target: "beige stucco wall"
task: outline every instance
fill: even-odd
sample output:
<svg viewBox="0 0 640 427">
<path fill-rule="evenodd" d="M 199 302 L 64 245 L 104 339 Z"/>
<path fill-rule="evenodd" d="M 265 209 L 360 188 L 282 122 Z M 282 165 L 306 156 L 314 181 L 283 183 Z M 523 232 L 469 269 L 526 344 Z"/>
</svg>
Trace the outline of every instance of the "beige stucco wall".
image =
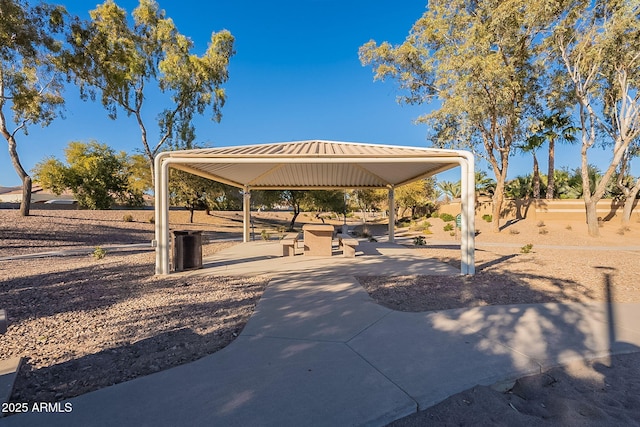
<svg viewBox="0 0 640 427">
<path fill-rule="evenodd" d="M 535 200 L 531 199 L 521 200 L 505 199 L 501 218 L 507 219 L 524 218 L 539 220 L 585 220 L 585 205 L 582 199 Z M 598 216 L 607 221 L 621 219 L 623 203 L 607 199 L 599 202 L 597 206 Z M 476 215 L 481 216 L 485 214 L 491 214 L 491 198 L 479 198 L 476 202 Z M 440 205 L 439 213 L 448 213 L 454 215 L 460 214 L 460 201 L 454 201 L 447 204 Z M 640 210 L 637 199 L 632 214 L 632 221 L 640 221 Z"/>
</svg>

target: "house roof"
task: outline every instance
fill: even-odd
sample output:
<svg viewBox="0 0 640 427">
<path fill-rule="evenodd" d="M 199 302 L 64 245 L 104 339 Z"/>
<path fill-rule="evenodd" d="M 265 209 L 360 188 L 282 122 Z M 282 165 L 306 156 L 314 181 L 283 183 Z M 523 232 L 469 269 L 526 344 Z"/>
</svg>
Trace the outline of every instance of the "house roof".
<svg viewBox="0 0 640 427">
<path fill-rule="evenodd" d="M 212 179 L 242 188 L 265 189 L 378 188 L 401 185 L 459 166 L 458 158 L 462 156 L 461 151 L 451 150 L 316 140 L 176 151 L 163 153 L 164 158 L 170 158 L 171 166 Z"/>
</svg>

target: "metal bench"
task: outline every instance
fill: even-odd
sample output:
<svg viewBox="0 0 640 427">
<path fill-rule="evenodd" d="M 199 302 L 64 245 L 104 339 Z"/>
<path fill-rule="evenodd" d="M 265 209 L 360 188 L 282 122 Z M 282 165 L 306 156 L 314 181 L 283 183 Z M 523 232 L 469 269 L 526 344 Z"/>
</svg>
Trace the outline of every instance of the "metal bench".
<svg viewBox="0 0 640 427">
<path fill-rule="evenodd" d="M 281 238 L 281 243 L 283 251 L 283 256 L 295 256 L 295 253 L 298 242 L 299 237 L 299 233 L 290 233 Z"/>
<path fill-rule="evenodd" d="M 359 240 L 352 238 L 339 238 L 339 244 L 343 249 L 343 257 L 355 257 L 356 249 L 359 244 Z"/>
</svg>

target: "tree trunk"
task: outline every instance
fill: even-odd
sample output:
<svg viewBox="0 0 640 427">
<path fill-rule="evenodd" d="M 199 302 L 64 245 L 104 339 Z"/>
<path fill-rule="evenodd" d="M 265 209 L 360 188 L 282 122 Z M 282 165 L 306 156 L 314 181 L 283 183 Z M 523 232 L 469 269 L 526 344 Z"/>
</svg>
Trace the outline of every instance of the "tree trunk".
<svg viewBox="0 0 640 427">
<path fill-rule="evenodd" d="M 554 176 L 555 170 L 554 171 L 555 151 L 555 142 L 552 138 L 549 141 L 548 172 L 548 183 L 546 193 L 546 199 L 550 200 L 554 199 L 555 187 L 555 180 Z"/>
<path fill-rule="evenodd" d="M 496 188 L 492 200 L 492 231 L 496 233 L 500 231 L 500 218 L 502 206 L 504 198 L 504 182 L 500 180 L 496 183 Z"/>
<path fill-rule="evenodd" d="M 20 209 L 20 214 L 23 216 L 29 216 L 30 214 L 31 195 L 32 189 L 32 180 L 30 176 L 26 175 L 23 179 L 22 192 L 22 197 Z"/>
<path fill-rule="evenodd" d="M 293 215 L 288 231 L 292 232 L 293 231 L 294 231 L 295 222 L 300 212 L 299 207 L 295 207 L 294 205 L 294 210 Z"/>
<path fill-rule="evenodd" d="M 533 157 L 533 196 L 536 200 L 540 199 L 540 180 L 539 165 L 537 159 L 534 152 Z"/>
<path fill-rule="evenodd" d="M 597 200 L 585 201 L 586 215 L 586 219 L 588 227 L 588 234 L 592 237 L 599 237 L 599 226 L 597 214 Z"/>
<path fill-rule="evenodd" d="M 0 130 L 7 141 L 11 160 L 14 168 L 22 181 L 22 197 L 20 210 L 21 216 L 29 216 L 30 212 L 32 182 L 31 178 L 24 169 L 21 164 L 17 150 L 17 144 L 13 135 L 10 134 L 4 125 L 4 117 L 1 117 L 1 123 L 2 125 Z"/>
<path fill-rule="evenodd" d="M 631 216 L 638 193 L 640 190 L 640 177 L 634 186 L 628 193 L 625 200 L 621 222 L 622 226 L 628 226 L 630 223 Z"/>
<path fill-rule="evenodd" d="M 195 210 L 193 209 L 189 209 L 190 215 L 190 223 L 193 223 L 194 215 Z"/>
</svg>

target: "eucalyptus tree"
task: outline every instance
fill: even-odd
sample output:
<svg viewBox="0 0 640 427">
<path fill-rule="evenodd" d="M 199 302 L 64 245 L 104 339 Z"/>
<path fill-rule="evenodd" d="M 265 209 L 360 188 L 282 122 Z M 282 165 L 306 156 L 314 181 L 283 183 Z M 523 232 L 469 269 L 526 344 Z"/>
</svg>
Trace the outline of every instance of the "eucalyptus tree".
<svg viewBox="0 0 640 427">
<path fill-rule="evenodd" d="M 640 176 L 637 178 L 633 178 L 629 173 L 630 165 L 632 159 L 640 154 L 640 141 L 637 141 L 634 145 L 630 146 L 625 153 L 620 164 L 617 174 L 616 184 L 618 188 L 624 196 L 624 202 L 621 223 L 626 226 L 630 223 L 632 211 L 637 198 L 640 191 Z"/>
<path fill-rule="evenodd" d="M 179 33 L 172 19 L 168 18 L 154 0 L 142 0 L 132 13 L 133 23 L 129 23 L 126 12 L 112 0 L 107 0 L 90 12 L 90 22 L 76 21 L 72 27 L 72 35 L 69 40 L 71 46 L 66 57 L 66 64 L 84 99 L 99 97 L 110 118 L 115 119 L 119 110 L 134 118 L 139 127 L 143 151 L 150 164 L 153 179 L 153 159 L 160 150 L 170 144 L 177 146 L 181 140 L 192 140 L 195 132 L 193 118 L 210 110 L 214 121 L 219 121 L 226 97 L 223 85 L 228 79 L 228 64 L 234 53 L 234 39 L 229 31 L 213 32 L 206 52 L 200 56 L 193 53 L 193 42 L 186 36 Z M 157 114 L 158 137 L 154 141 L 149 134 L 149 128 L 146 118 L 150 116 L 150 112 Z M 154 108 L 158 103 L 152 94 L 166 96 L 164 107 Z"/>
<path fill-rule="evenodd" d="M 555 48 L 566 80 L 571 87 L 579 113 L 581 141 L 581 173 L 588 231 L 591 236 L 599 236 L 596 204 L 605 194 L 615 172 L 629 148 L 640 134 L 640 19 L 640 0 L 597 0 L 593 2 L 584 0 L 580 7 L 575 7 L 555 29 Z M 596 145 L 607 147 L 610 157 L 609 163 L 597 185 L 592 185 L 589 174 L 589 150 Z M 600 132 L 607 135 L 599 141 Z"/>
<path fill-rule="evenodd" d="M 544 64 L 536 59 L 547 35 L 547 31 L 569 5 L 570 1 L 544 2 L 522 2 L 518 0 L 435 0 L 430 2 L 427 10 L 413 26 L 404 43 L 394 46 L 387 42 L 379 44 L 372 40 L 360 48 L 361 63 L 374 67 L 375 79 L 395 78 L 406 93 L 398 101 L 413 104 L 432 103 L 436 109 L 417 120 L 430 125 L 433 130 L 431 138 L 435 145 L 468 148 L 487 159 L 496 177 L 496 185 L 493 197 L 493 231 L 498 232 L 510 155 L 515 144 L 524 141 L 528 120 L 539 113 L 540 80 L 544 73 Z"/>
<path fill-rule="evenodd" d="M 87 143 L 81 142 L 70 142 L 65 150 L 65 156 L 66 164 L 55 158 L 50 157 L 38 163 L 34 168 L 34 177 L 45 189 L 49 189 L 58 194 L 67 189 L 71 190 L 81 207 L 89 209 L 109 209 L 116 201 L 131 206 L 141 206 L 143 202 L 143 196 L 141 191 L 132 186 L 130 164 L 128 156 L 123 152 L 118 153 L 106 145 L 92 141 Z"/>
<path fill-rule="evenodd" d="M 395 189 L 395 200 L 399 208 L 403 208 L 403 212 L 398 214 L 399 218 L 403 216 L 406 209 L 410 209 L 412 218 L 416 215 L 417 209 L 426 207 L 431 204 L 435 205 L 435 201 L 437 198 L 434 178 L 427 178 L 419 180 L 400 186 Z"/>
<path fill-rule="evenodd" d="M 28 216 L 30 209 L 32 179 L 22 165 L 18 151 L 18 134 L 27 135 L 29 125 L 48 126 L 59 114 L 64 102 L 62 94 L 64 78 L 56 66 L 58 54 L 62 46 L 59 37 L 64 30 L 64 20 L 67 14 L 64 8 L 42 3 L 32 8 L 23 0 L 2 0 L 0 4 L 0 133 L 7 141 L 9 154 L 14 168 L 22 182 L 21 215 Z"/>
</svg>

